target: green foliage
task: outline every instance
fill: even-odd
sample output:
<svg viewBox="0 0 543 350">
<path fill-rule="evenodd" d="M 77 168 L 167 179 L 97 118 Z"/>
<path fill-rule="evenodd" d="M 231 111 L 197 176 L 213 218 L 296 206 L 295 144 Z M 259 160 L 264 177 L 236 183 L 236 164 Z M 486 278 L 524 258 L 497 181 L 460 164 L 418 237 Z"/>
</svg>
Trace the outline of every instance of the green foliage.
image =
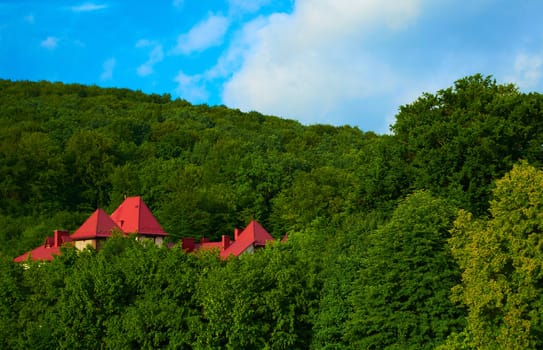
<svg viewBox="0 0 543 350">
<path fill-rule="evenodd" d="M 491 217 L 487 219 L 475 219 L 469 212 L 460 211 L 456 220 L 451 240 L 452 252 L 462 268 L 462 283 L 455 287 L 456 299 L 467 306 L 469 312 L 467 329 L 471 346 L 482 349 L 504 348 L 509 349 L 537 349 L 543 346 L 542 336 L 543 324 L 541 320 L 543 305 L 541 281 L 543 277 L 543 255 L 541 249 L 543 238 L 543 172 L 523 163 L 516 166 L 497 183 L 490 209 Z"/>
<path fill-rule="evenodd" d="M 278 216 L 277 220 L 282 222 L 290 230 L 299 230 L 316 218 L 331 218 L 344 212 L 351 211 L 354 200 L 350 197 L 354 196 L 353 189 L 355 180 L 349 172 L 340 169 L 329 167 L 320 167 L 306 174 L 302 174 L 295 179 L 291 187 L 274 199 L 274 214 Z"/>
<path fill-rule="evenodd" d="M 368 243 L 372 233 L 378 226 L 386 221 L 381 212 L 373 212 L 356 215 L 351 215 L 338 222 L 328 225 L 321 220 L 317 220 L 308 228 L 291 239 L 299 249 L 304 251 L 304 264 L 309 267 L 305 270 L 316 271 L 317 278 L 316 283 L 320 290 L 318 302 L 313 315 L 313 331 L 311 349 L 352 349 L 352 344 L 345 338 L 348 328 L 348 321 L 355 309 L 349 299 L 360 269 L 367 254 Z"/>
<path fill-rule="evenodd" d="M 194 326 L 190 324 L 198 313 L 191 300 L 197 280 L 198 263 L 193 256 L 185 254 L 178 249 L 170 250 L 143 243 L 127 238 L 118 237 L 110 239 L 99 252 L 88 250 L 78 254 L 77 259 L 71 259 L 72 265 L 68 270 L 54 265 L 56 273 L 64 273 L 64 280 L 56 291 L 54 304 L 34 306 L 36 311 L 54 312 L 55 322 L 44 324 L 44 332 L 50 333 L 58 347 L 67 348 L 168 348 L 189 348 L 194 336 L 189 332 Z M 41 269 L 31 267 L 28 273 Z M 47 265 L 48 273 L 52 270 Z"/>
<path fill-rule="evenodd" d="M 113 170 L 113 161 L 111 141 L 96 131 L 81 131 L 73 134 L 67 142 L 65 150 L 66 166 L 71 170 L 69 174 L 65 190 L 67 195 L 66 201 L 74 205 L 78 203 L 85 203 L 84 209 L 91 210 L 94 208 L 102 207 L 107 204 L 109 200 L 108 195 L 111 189 L 111 183 L 109 176 Z"/>
<path fill-rule="evenodd" d="M 484 219 L 495 183 L 521 158 L 536 166 L 543 165 L 542 95 L 522 94 L 513 85 L 499 85 L 490 78 L 477 75 L 459 80 L 450 88 L 424 95 L 411 104 L 401 107 L 391 135 L 378 135 L 347 126 L 313 125 L 216 106 L 195 106 L 170 96 L 73 84 L 0 81 L 0 242 L 0 348 L 267 348 L 271 349 L 432 348 L 490 347 L 540 347 L 539 205 L 540 179 L 525 164 L 508 179 L 498 182 L 489 220 Z M 74 230 L 99 206 L 110 212 L 126 197 L 141 194 L 174 243 L 184 236 L 217 239 L 255 218 L 278 239 L 288 232 L 289 241 L 238 259 L 220 261 L 214 253 L 184 254 L 178 247 L 168 250 L 128 239 L 113 238 L 99 252 L 68 249 L 51 263 L 31 263 L 27 270 L 10 259 L 39 245 L 56 229 Z M 473 212 L 460 211 L 450 243 L 465 276 L 461 284 L 459 268 L 451 259 L 446 238 L 457 206 Z M 450 289 L 456 283 L 454 296 L 459 305 L 449 303 Z M 464 306 L 468 309 L 467 325 L 464 329 Z"/>
<path fill-rule="evenodd" d="M 540 165 L 543 155 L 541 145 L 543 141 L 543 100 L 540 94 L 523 95 L 512 85 L 499 85 L 489 77 L 475 75 L 457 81 L 453 87 L 438 91 L 435 95 L 425 94 L 412 104 L 401 107 L 396 122 L 392 127 L 398 143 L 403 147 L 404 157 L 412 168 L 413 182 L 416 188 L 429 189 L 436 193 L 454 200 L 456 204 L 479 215 L 484 214 L 488 206 L 493 180 L 499 178 L 511 169 L 514 162 L 523 158 Z"/>
<path fill-rule="evenodd" d="M 350 313 L 345 339 L 355 348 L 395 349 L 431 349 L 443 342 L 452 331 L 462 329 L 462 314 L 455 309 L 449 299 L 450 289 L 459 281 L 459 271 L 446 246 L 446 242 L 455 210 L 446 201 L 433 197 L 427 192 L 419 192 L 410 196 L 396 208 L 390 220 L 373 234 L 352 292 L 350 296 L 353 312 Z"/>
<path fill-rule="evenodd" d="M 256 112 L 244 113 L 224 107 L 193 106 L 184 101 L 122 89 L 103 89 L 91 86 L 1 81 L 0 148 L 0 214 L 14 218 L 31 215 L 35 218 L 63 211 L 77 212 L 84 215 L 99 207 L 111 209 L 127 195 L 142 195 L 168 231 L 176 238 L 186 235 L 205 235 L 213 239 L 237 226 L 242 226 L 252 219 L 257 219 L 281 235 L 288 229 L 312 222 L 314 214 L 329 216 L 356 207 L 358 191 L 349 191 L 358 182 L 356 177 L 350 179 L 353 169 L 353 157 L 363 145 L 364 133 L 353 127 L 314 126 L 305 127 L 296 122 L 262 115 Z M 319 209 L 292 220 L 285 220 L 292 208 L 300 212 L 316 203 L 307 195 L 318 195 Z M 306 179 L 313 184 L 309 194 L 299 188 Z M 326 191 L 319 193 L 318 186 L 326 186 Z M 40 224 L 36 220 L 23 227 Z M 64 228 L 74 230 L 76 225 Z M 14 231 L 10 236 L 18 238 Z"/>
<path fill-rule="evenodd" d="M 200 280 L 197 290 L 197 299 L 202 307 L 203 327 L 198 333 L 197 348 L 260 349 L 303 349 L 310 340 L 311 328 L 309 315 L 310 307 L 317 291 L 309 283 L 311 279 L 302 263 L 291 250 L 289 244 L 266 249 L 261 252 L 232 259 L 223 267 L 215 269 Z"/>
<path fill-rule="evenodd" d="M 9 257 L 0 257 L 0 290 L 0 347 L 4 349 L 12 349 L 17 347 L 17 338 L 12 335 L 19 333 L 19 329 L 17 322 L 18 315 L 17 311 L 25 305 L 26 293 L 22 286 L 23 274 L 23 267 L 19 264 L 14 264 Z"/>
<path fill-rule="evenodd" d="M 354 198 L 357 202 L 357 206 L 370 210 L 377 209 L 384 212 L 394 208 L 397 204 L 398 199 L 402 198 L 410 192 L 411 188 L 410 179 L 412 176 L 408 163 L 402 156 L 402 147 L 395 137 L 388 135 L 379 136 L 367 134 L 363 146 L 359 151 L 352 156 L 353 171 L 359 180 L 355 183 L 357 194 Z"/>
</svg>

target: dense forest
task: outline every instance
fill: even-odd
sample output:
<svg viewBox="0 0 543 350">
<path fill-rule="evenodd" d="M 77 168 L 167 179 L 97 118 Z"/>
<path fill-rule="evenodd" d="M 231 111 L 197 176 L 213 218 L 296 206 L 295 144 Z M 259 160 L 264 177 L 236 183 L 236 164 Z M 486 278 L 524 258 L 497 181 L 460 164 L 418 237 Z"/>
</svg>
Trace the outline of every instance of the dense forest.
<svg viewBox="0 0 543 350">
<path fill-rule="evenodd" d="M 400 107 L 390 134 L 380 135 L 348 126 L 308 125 L 255 112 L 245 113 L 222 106 L 194 105 L 168 95 L 73 84 L 0 81 L 0 349 L 104 348 L 241 349 L 542 349 L 543 341 L 543 94 L 521 92 L 513 85 L 499 84 L 491 77 L 476 75 L 457 80 L 454 85 Z M 274 243 L 262 250 L 223 261 L 214 253 L 187 254 L 178 248 L 169 249 L 121 237 L 111 238 L 100 251 L 63 248 L 63 254 L 50 263 L 15 264 L 11 259 L 39 245 L 56 229 L 74 230 L 98 207 L 110 213 L 127 196 L 141 195 L 175 243 L 182 237 L 217 239 L 256 218 L 275 238 L 290 235 L 286 243 Z"/>
</svg>

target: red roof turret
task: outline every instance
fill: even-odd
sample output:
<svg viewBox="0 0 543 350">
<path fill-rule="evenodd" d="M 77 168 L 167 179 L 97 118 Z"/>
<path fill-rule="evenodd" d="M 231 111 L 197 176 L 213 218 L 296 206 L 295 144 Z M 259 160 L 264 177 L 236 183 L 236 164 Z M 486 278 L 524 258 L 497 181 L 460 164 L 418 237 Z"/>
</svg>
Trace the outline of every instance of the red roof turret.
<svg viewBox="0 0 543 350">
<path fill-rule="evenodd" d="M 109 217 L 105 211 L 101 209 L 97 209 L 74 233 L 71 237 L 74 240 L 82 240 L 98 238 L 105 237 L 110 237 L 113 230 L 118 229 L 120 232 L 120 229 L 116 223 Z"/>
<path fill-rule="evenodd" d="M 166 236 L 168 235 L 162 228 L 150 210 L 140 197 L 136 196 L 137 197 L 128 197 L 123 202 L 111 215 L 111 219 L 118 225 L 123 232 L 128 233 L 136 233 L 141 235 L 162 236 Z"/>
<path fill-rule="evenodd" d="M 251 247 L 260 247 L 264 246 L 269 241 L 275 240 L 273 238 L 257 221 L 253 220 L 249 224 L 242 232 L 237 234 L 235 238 L 235 241 L 231 243 L 226 249 L 222 250 L 220 254 L 221 258 L 227 258 L 231 255 L 238 256 L 244 252 Z"/>
</svg>

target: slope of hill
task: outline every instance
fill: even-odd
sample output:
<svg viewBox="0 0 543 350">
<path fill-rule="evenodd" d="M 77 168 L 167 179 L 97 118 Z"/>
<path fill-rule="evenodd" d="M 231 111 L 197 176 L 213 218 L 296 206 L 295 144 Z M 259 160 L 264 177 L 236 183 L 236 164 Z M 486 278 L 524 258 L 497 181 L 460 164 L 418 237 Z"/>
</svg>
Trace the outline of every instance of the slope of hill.
<svg viewBox="0 0 543 350">
<path fill-rule="evenodd" d="M 543 97 L 539 93 L 521 94 L 513 85 L 500 85 L 490 78 L 477 75 L 458 80 L 452 87 L 425 95 L 400 109 L 390 135 L 378 135 L 349 126 L 309 125 L 253 112 L 245 113 L 222 106 L 195 106 L 167 95 L 147 95 L 137 91 L 55 83 L 0 81 L 0 347 L 5 348 L 267 348 L 459 348 L 472 346 L 541 348 L 541 333 L 540 272 L 543 268 L 540 250 L 540 183 L 543 154 Z M 127 196 L 141 195 L 171 238 L 205 236 L 215 240 L 256 218 L 276 239 L 289 232 L 289 241 L 228 262 L 206 255 L 188 255 L 178 250 L 146 246 L 129 239 L 111 239 L 100 252 L 67 250 L 51 263 L 25 270 L 10 259 L 40 244 L 55 229 L 73 230 L 98 207 L 110 212 Z M 477 253 L 500 258 L 489 262 L 490 272 Z"/>
</svg>

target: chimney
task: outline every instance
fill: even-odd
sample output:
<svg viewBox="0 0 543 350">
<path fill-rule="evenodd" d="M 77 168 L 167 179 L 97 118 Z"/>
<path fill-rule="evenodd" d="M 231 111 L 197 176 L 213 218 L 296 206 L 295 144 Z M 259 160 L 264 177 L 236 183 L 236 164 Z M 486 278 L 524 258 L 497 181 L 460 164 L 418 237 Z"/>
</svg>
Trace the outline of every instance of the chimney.
<svg viewBox="0 0 543 350">
<path fill-rule="evenodd" d="M 69 235 L 68 231 L 58 230 L 54 230 L 53 245 L 53 247 L 60 247 L 64 243 L 65 237 Z"/>
<path fill-rule="evenodd" d="M 230 237 L 227 235 L 222 235 L 222 250 L 225 250 L 229 247 L 230 243 Z"/>
<path fill-rule="evenodd" d="M 54 246 L 54 237 L 49 236 L 47 237 L 46 237 L 45 241 L 44 246 L 48 248 Z"/>
<path fill-rule="evenodd" d="M 60 247 L 62 243 L 61 238 L 61 231 L 57 230 L 54 230 L 54 236 L 53 247 Z"/>
<path fill-rule="evenodd" d="M 236 228 L 234 230 L 234 241 L 237 241 L 240 233 L 240 229 Z"/>
</svg>

